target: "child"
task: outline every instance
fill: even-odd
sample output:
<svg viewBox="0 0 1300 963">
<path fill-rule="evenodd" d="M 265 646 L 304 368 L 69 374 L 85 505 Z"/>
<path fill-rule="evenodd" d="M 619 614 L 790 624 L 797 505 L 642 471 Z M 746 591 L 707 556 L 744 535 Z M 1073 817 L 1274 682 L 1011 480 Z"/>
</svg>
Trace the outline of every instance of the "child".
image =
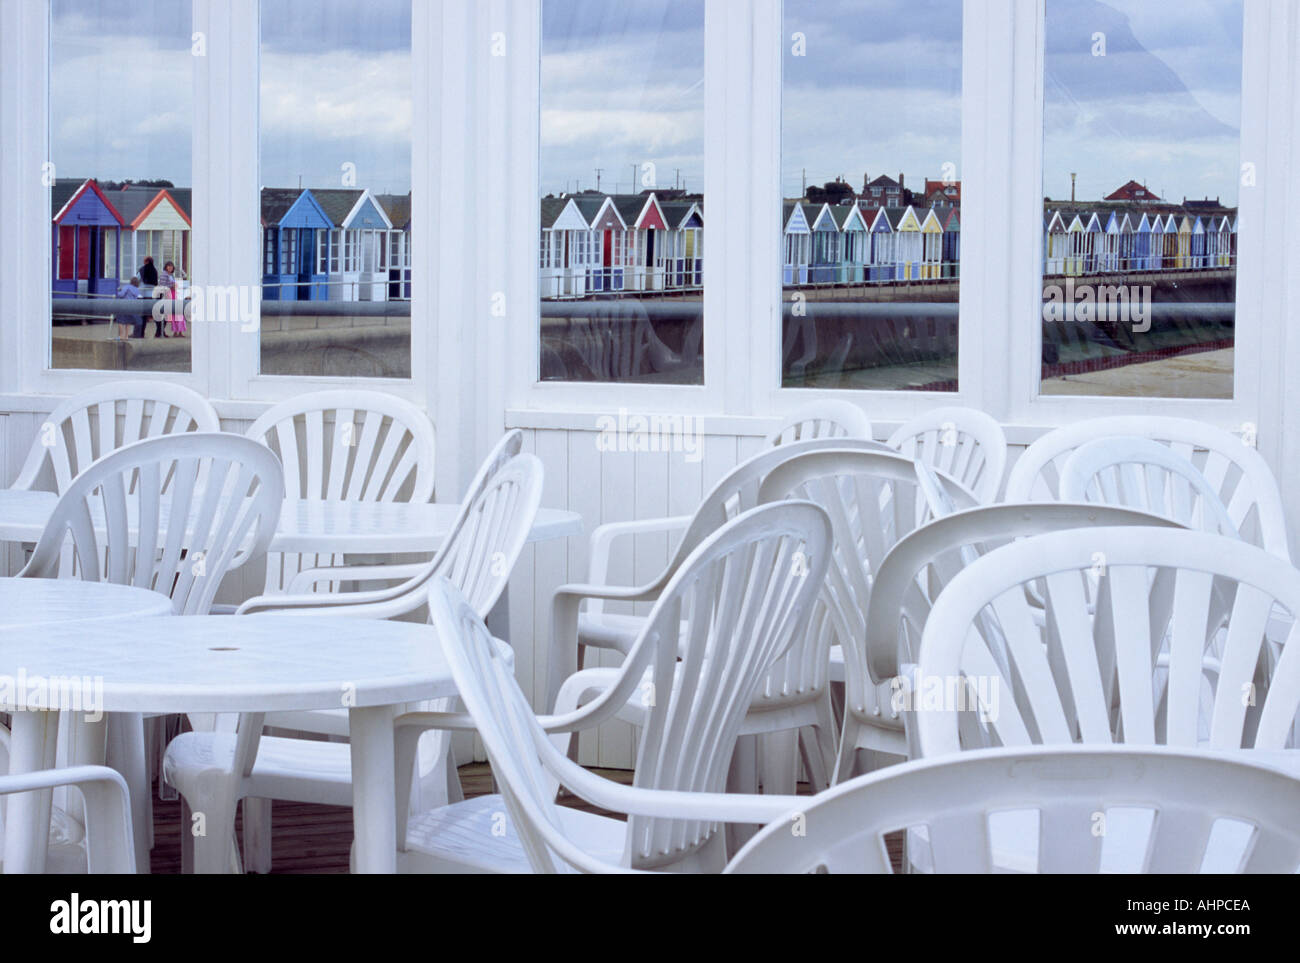
<svg viewBox="0 0 1300 963">
<path fill-rule="evenodd" d="M 129 282 L 119 286 L 116 297 L 120 299 L 137 299 L 141 297 L 139 276 L 132 276 Z M 129 329 L 137 326 L 138 322 L 126 322 L 118 319 L 117 328 L 118 335 L 114 340 L 128 340 L 130 336 Z"/>
</svg>

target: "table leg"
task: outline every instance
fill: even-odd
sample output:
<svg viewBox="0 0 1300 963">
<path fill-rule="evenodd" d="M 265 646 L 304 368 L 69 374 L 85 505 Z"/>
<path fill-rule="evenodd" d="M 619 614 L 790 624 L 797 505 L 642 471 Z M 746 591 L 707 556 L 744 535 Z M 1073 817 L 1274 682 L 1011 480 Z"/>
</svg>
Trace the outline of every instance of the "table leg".
<svg viewBox="0 0 1300 963">
<path fill-rule="evenodd" d="M 9 874 L 44 873 L 48 843 L 52 797 L 52 789 L 12 794 L 8 799 L 4 851 L 4 873 Z M 55 761 L 59 716 L 59 711 L 29 711 L 16 711 L 12 715 L 10 756 L 10 774 L 17 774 L 52 768 Z"/>
<path fill-rule="evenodd" d="M 391 706 L 349 708 L 354 818 L 355 873 L 392 874 L 396 872 L 396 821 L 393 710 Z"/>
<path fill-rule="evenodd" d="M 138 873 L 148 873 L 150 866 L 150 841 L 152 817 L 152 801 L 145 755 L 143 715 L 136 713 L 112 713 L 107 716 L 107 763 L 122 775 L 128 785 Z"/>
</svg>

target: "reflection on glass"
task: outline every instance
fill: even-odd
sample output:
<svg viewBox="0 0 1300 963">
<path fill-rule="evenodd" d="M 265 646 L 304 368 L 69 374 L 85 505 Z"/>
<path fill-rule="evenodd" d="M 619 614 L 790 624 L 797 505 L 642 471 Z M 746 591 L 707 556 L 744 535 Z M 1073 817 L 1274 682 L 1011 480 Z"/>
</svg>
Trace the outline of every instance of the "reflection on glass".
<svg viewBox="0 0 1300 963">
<path fill-rule="evenodd" d="M 821 0 L 786 0 L 784 7 L 784 68 L 782 128 L 782 182 L 783 382 L 784 386 L 956 391 L 961 212 L 961 0 L 872 0 L 852 3 Z"/>
<path fill-rule="evenodd" d="M 1241 0 L 1202 0 L 1163 10 L 1138 0 L 1048 0 L 1046 9 L 1043 252 L 1042 394 L 1231 398 L 1232 394 L 1238 188 L 1249 176 L 1239 165 L 1243 12 Z"/>
<path fill-rule="evenodd" d="M 541 379 L 546 380 L 702 384 L 702 298 L 704 239 L 703 150 L 703 0 L 652 0 L 635 4 L 614 4 L 601 0 L 543 0 L 540 194 Z"/>
<path fill-rule="evenodd" d="M 192 69 L 190 0 L 52 0 L 50 11 L 50 159 L 44 177 L 50 192 L 51 240 L 51 367 L 108 370 L 190 371 L 190 332 L 183 313 L 164 310 L 187 300 L 190 282 Z"/>
<path fill-rule="evenodd" d="M 261 0 L 261 38 L 261 372 L 267 374 L 410 378 L 412 73 L 411 60 L 411 0 Z"/>
</svg>

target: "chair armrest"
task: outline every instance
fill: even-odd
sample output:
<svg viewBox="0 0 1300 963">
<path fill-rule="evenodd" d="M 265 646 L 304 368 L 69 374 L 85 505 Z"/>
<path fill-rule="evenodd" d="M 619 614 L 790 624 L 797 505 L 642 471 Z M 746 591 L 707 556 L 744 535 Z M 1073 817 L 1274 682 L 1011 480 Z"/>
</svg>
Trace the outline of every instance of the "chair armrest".
<svg viewBox="0 0 1300 963">
<path fill-rule="evenodd" d="M 607 582 L 609 560 L 613 543 L 617 538 L 682 530 L 688 527 L 693 516 L 686 515 L 651 519 L 611 522 L 600 525 L 593 531 L 590 539 L 591 553 L 589 565 L 589 582 L 600 584 Z"/>
<path fill-rule="evenodd" d="M 427 570 L 428 562 L 413 563 L 324 567 L 306 569 L 298 573 L 288 584 L 286 595 L 299 595 L 312 592 L 315 584 L 322 582 L 341 582 L 346 581 L 357 582 L 408 579 L 418 576 Z"/>
<path fill-rule="evenodd" d="M 109 767 L 87 765 L 0 776 L 0 795 L 65 786 L 77 786 L 85 800 L 85 810 L 88 869 L 89 873 L 136 873 L 134 840 L 127 786 L 122 776 Z"/>
<path fill-rule="evenodd" d="M 392 589 L 345 593 L 308 593 L 299 595 L 275 594 L 257 596 L 244 601 L 236 610 L 235 615 L 244 615 L 268 613 L 316 615 L 334 615 L 345 617 L 389 618 L 415 610 L 426 601 L 427 585 L 402 593 L 394 593 Z"/>
<path fill-rule="evenodd" d="M 661 591 L 660 579 L 648 585 L 637 587 L 619 587 L 597 584 L 566 584 L 556 589 L 552 599 L 552 629 L 548 669 L 546 702 L 544 709 L 554 707 L 556 697 L 564 680 L 577 671 L 578 626 L 579 612 L 583 601 L 590 599 L 632 602 L 657 600 Z"/>
</svg>

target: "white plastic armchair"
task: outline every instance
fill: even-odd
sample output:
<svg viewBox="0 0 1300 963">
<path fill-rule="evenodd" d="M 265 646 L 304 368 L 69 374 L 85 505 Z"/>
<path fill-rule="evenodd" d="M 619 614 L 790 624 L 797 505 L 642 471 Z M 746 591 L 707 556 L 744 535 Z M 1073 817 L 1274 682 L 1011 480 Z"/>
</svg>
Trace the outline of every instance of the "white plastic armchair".
<svg viewBox="0 0 1300 963">
<path fill-rule="evenodd" d="M 77 476 L 60 497 L 21 577 L 53 577 L 72 574 L 62 570 L 65 543 L 70 540 L 76 575 L 86 580 L 111 582 L 154 590 L 170 597 L 176 614 L 207 614 L 226 573 L 263 554 L 275 532 L 282 503 L 283 478 L 279 461 L 269 450 L 245 438 L 224 433 L 189 432 L 137 441 L 102 457 Z"/>
<path fill-rule="evenodd" d="M 449 570 L 450 559 L 463 549 L 464 541 L 482 534 L 478 523 L 473 520 L 476 514 L 481 519 L 484 508 L 482 497 L 496 475 L 509 461 L 521 452 L 523 435 L 519 429 L 512 429 L 499 440 L 479 467 L 469 485 L 457 515 L 439 551 L 427 562 L 409 566 L 349 566 L 346 570 L 350 581 L 389 580 L 398 572 L 409 572 L 408 577 L 398 585 L 372 590 L 343 593 L 311 592 L 263 595 L 245 601 L 237 610 L 237 615 L 272 611 L 292 614 L 335 615 L 354 617 L 391 618 L 410 613 L 424 605 L 428 583 L 440 571 Z M 515 558 L 512 554 L 509 566 L 497 566 L 496 580 L 482 595 L 481 601 L 488 605 L 481 614 L 486 615 L 504 588 Z M 294 585 L 337 580 L 338 569 L 306 569 L 294 579 Z M 500 550 L 503 546 L 495 545 L 492 550 Z"/>
<path fill-rule="evenodd" d="M 194 840 L 194 865 L 209 871 L 222 868 L 234 828 L 234 807 L 240 800 L 257 801 L 245 806 L 244 825 L 255 827 L 253 844 L 245 833 L 245 855 L 252 869 L 269 870 L 270 800 L 278 799 L 328 805 L 350 805 L 352 796 L 350 747 L 345 744 L 284 736 L 262 736 L 262 725 L 333 735 L 348 735 L 347 710 L 323 710 L 315 712 L 275 713 L 241 718 L 237 733 L 185 733 L 173 740 L 167 751 L 164 769 L 167 781 L 180 791 L 192 811 L 208 813 L 208 839 Z M 424 605 L 431 581 L 438 576 L 449 579 L 483 618 L 499 597 L 531 529 L 540 503 L 545 469 L 532 454 L 519 454 L 507 460 L 484 480 L 473 500 L 467 503 L 455 538 L 445 543 L 420 586 L 410 591 Z M 407 787 L 413 774 L 420 776 L 421 804 L 455 798 L 454 771 L 448 764 L 449 734 L 431 732 L 420 747 L 418 771 L 406 774 Z M 331 607 L 329 614 L 354 617 L 383 617 L 392 602 Z"/>
<path fill-rule="evenodd" d="M 123 777 L 113 769 L 102 766 L 76 766 L 0 776 L 0 797 L 22 792 L 46 790 L 64 786 L 75 787 L 84 799 L 87 869 L 91 874 L 135 874 L 137 865 L 128 789 Z M 7 832 L 17 831 L 15 826 L 7 826 Z"/>
<path fill-rule="evenodd" d="M 817 616 L 768 682 L 763 696 L 778 705 L 805 691 L 817 694 L 818 704 L 829 705 L 833 644 L 844 646 L 842 659 L 848 663 L 851 652 L 859 653 L 874 573 L 893 544 L 904 535 L 933 518 L 936 513 L 927 500 L 913 461 L 897 453 L 829 449 L 804 453 L 773 468 L 759 490 L 760 503 L 789 498 L 807 499 L 827 510 L 834 530 L 834 553 L 816 610 Z M 931 470 L 930 478 L 953 503 L 968 508 L 976 504 L 974 495 L 949 478 Z M 833 765 L 835 741 L 830 736 L 818 745 L 828 766 Z M 883 752 L 895 751 L 892 740 L 861 747 Z"/>
<path fill-rule="evenodd" d="M 1080 446 L 1096 439 L 1126 436 L 1151 439 L 1166 445 L 1197 468 L 1220 498 L 1241 537 L 1290 562 L 1285 516 L 1278 483 L 1249 436 L 1237 437 L 1221 429 L 1190 419 L 1141 415 L 1096 418 L 1059 428 L 1038 439 L 1020 456 L 1008 474 L 1004 499 L 1008 502 L 1053 500 L 1058 497 L 1060 471 L 1069 455 Z"/>
<path fill-rule="evenodd" d="M 1249 761 L 1181 749 L 1123 746 L 1038 747 L 984 750 L 901 765 L 860 777 L 803 802 L 796 810 L 803 832 L 795 836 L 790 818 L 775 820 L 747 844 L 724 870 L 728 873 L 893 873 L 885 835 L 907 829 L 912 844 L 926 846 L 925 868 L 938 873 L 990 873 L 1009 869 L 1043 873 L 1199 873 L 1204 871 L 1293 874 L 1300 863 L 1300 832 L 1294 816 L 1300 803 L 1300 780 Z M 1009 866 L 1005 857 L 1022 822 L 1035 827 L 1024 858 Z M 1021 818 L 1013 826 L 1005 818 L 1009 813 Z"/>
<path fill-rule="evenodd" d="M 904 715 L 897 695 L 902 689 L 901 666 L 916 663 L 922 632 L 934 601 L 957 573 L 989 551 L 1014 539 L 1057 531 L 1124 525 L 1182 528 L 1166 518 L 1131 509 L 1078 503 L 1048 502 L 980 506 L 938 518 L 904 536 L 884 555 L 871 588 L 862 643 L 853 635 L 845 646 L 846 680 L 844 723 L 835 781 L 840 782 L 856 774 L 856 748 L 890 745 L 896 754 L 917 755 L 915 747 L 907 743 Z M 996 620 L 981 612 L 976 627 L 997 655 L 1005 648 Z"/>
<path fill-rule="evenodd" d="M 1129 507 L 1170 518 L 1186 527 L 1238 538 L 1237 529 L 1217 493 L 1202 474 L 1187 460 L 1159 442 L 1141 438 L 1120 437 L 1094 440 L 1079 447 L 1067 458 L 1061 470 L 1060 495 L 1066 501 L 1095 503 Z"/>
<path fill-rule="evenodd" d="M 906 422 L 889 437 L 888 444 L 907 457 L 919 461 L 952 477 L 971 490 L 983 505 L 995 501 L 1001 487 L 1007 459 L 1007 442 L 1002 428 L 995 419 L 976 409 L 953 406 L 934 409 Z"/>
<path fill-rule="evenodd" d="M 399 820 L 399 872 L 636 872 L 632 865 L 653 862 L 656 869 L 684 869 L 697 863 L 698 846 L 676 853 L 655 852 L 647 861 L 628 822 L 555 805 L 556 783 L 605 810 L 632 814 L 648 823 L 671 819 L 710 822 L 766 823 L 797 805 L 797 798 L 697 792 L 686 779 L 682 788 L 629 787 L 601 778 L 569 761 L 550 742 L 541 720 L 534 715 L 499 644 L 494 643 L 478 615 L 445 580 L 439 579 L 430 590 L 430 610 L 446 659 L 469 714 L 463 715 L 414 714 L 397 718 L 398 772 L 405 773 L 415 737 L 432 725 L 473 726 L 483 740 L 501 794 L 481 797 L 418 814 L 410 821 L 402 811 Z M 694 741 L 705 734 L 699 725 L 687 729 L 687 738 Z M 698 867 L 716 869 L 716 862 Z M 398 800 L 406 798 L 399 785 Z"/>
<path fill-rule="evenodd" d="M 44 421 L 12 487 L 20 489 L 33 489 L 47 462 L 52 469 L 56 492 L 63 493 L 76 476 L 97 459 L 128 444 L 149 438 L 192 431 L 217 432 L 221 429 L 216 411 L 206 399 L 189 388 L 169 382 L 149 381 L 120 381 L 102 384 L 70 397 L 56 407 Z"/>
<path fill-rule="evenodd" d="M 1256 670 L 1267 643 L 1265 628 L 1274 604 L 1293 616 L 1300 608 L 1300 573 L 1246 542 L 1201 532 L 1129 527 L 1041 534 L 995 549 L 958 573 L 933 605 L 923 631 L 917 671 L 920 679 L 965 679 L 966 706 L 978 716 L 978 727 L 959 725 L 962 705 L 912 706 L 911 718 L 924 756 L 942 755 L 977 745 L 972 736 L 1006 745 L 1113 742 L 1279 750 L 1289 746 L 1300 700 L 1300 623 L 1293 623 L 1271 680 L 1261 689 Z M 1218 671 L 1207 694 L 1204 655 L 1221 622 L 1211 587 L 1225 585 L 1232 602 L 1226 616 Z M 997 615 L 1015 685 L 1010 684 L 974 623 L 986 608 Z M 1022 587 L 1033 580 L 1042 586 L 1046 610 L 1042 626 L 1035 623 Z M 1158 655 L 1168 649 L 1168 680 L 1163 688 L 1156 684 Z M 1094 616 L 1084 587 L 1090 575 L 1100 575 Z"/>
<path fill-rule="evenodd" d="M 434 428 L 426 415 L 415 405 L 385 393 L 338 389 L 305 394 L 271 407 L 257 419 L 245 434 L 276 452 L 284 466 L 286 500 L 309 500 L 380 502 L 402 501 L 423 502 L 432 499 L 434 484 Z M 268 558 L 264 593 L 285 593 L 301 570 L 325 566 L 338 567 L 338 581 L 352 580 L 341 556 L 273 552 Z M 392 576 L 399 579 L 410 571 L 399 568 Z"/>
<path fill-rule="evenodd" d="M 872 426 L 870 420 L 861 408 L 849 401 L 825 399 L 800 406 L 784 418 L 766 437 L 766 446 L 778 446 L 798 441 L 826 438 L 853 438 L 870 440 L 872 436 Z"/>
<path fill-rule="evenodd" d="M 546 706 L 552 707 L 560 685 L 582 664 L 585 648 L 593 647 L 627 653 L 646 623 L 643 616 L 605 613 L 604 602 L 654 602 L 685 558 L 710 534 L 727 520 L 758 504 L 758 489 L 763 478 L 776 465 L 809 451 L 831 448 L 892 452 L 884 444 L 867 439 L 835 437 L 792 442 L 762 450 L 733 469 L 713 487 L 693 515 L 612 523 L 599 526 L 592 534 L 588 582 L 562 585 L 553 596 L 553 631 Z M 665 533 L 684 530 L 667 565 L 655 578 L 638 586 L 609 585 L 609 563 L 614 543 L 621 538 L 652 533 Z"/>
</svg>

